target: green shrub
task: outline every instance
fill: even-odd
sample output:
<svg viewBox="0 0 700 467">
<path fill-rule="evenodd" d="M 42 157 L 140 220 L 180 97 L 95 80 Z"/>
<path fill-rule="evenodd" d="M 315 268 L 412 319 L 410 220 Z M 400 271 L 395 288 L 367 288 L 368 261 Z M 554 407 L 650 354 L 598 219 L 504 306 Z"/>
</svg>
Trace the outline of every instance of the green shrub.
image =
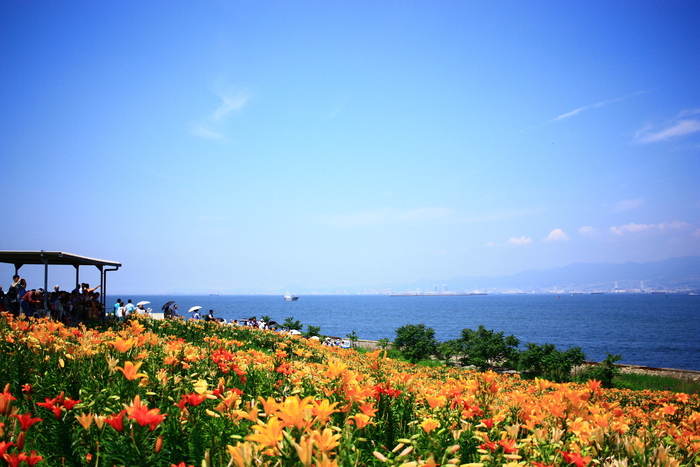
<svg viewBox="0 0 700 467">
<path fill-rule="evenodd" d="M 504 332 L 497 333 L 492 330 L 488 330 L 481 324 L 476 331 L 469 329 L 463 329 L 460 338 L 450 342 L 456 355 L 460 356 L 460 360 L 463 365 L 473 365 L 482 370 L 492 369 L 498 367 L 515 368 L 518 357 L 518 349 L 519 341 L 514 335 L 504 336 Z"/>
<path fill-rule="evenodd" d="M 615 362 L 619 361 L 622 358 L 621 355 L 612 355 L 608 353 L 606 359 L 602 362 L 591 367 L 580 373 L 577 378 L 580 381 L 586 381 L 594 379 L 602 382 L 603 387 L 608 388 L 612 388 L 614 379 L 619 373 L 619 369 L 615 366 Z"/>
<path fill-rule="evenodd" d="M 585 355 L 579 347 L 571 348 L 565 351 L 558 350 L 554 344 L 547 344 L 541 345 L 533 343 L 528 343 L 525 350 L 519 354 L 518 368 L 523 372 L 525 377 L 530 378 L 538 377 L 557 382 L 566 382 L 571 380 L 571 373 L 573 368 L 584 363 L 585 359 Z"/>
<path fill-rule="evenodd" d="M 420 360 L 428 358 L 436 353 L 438 344 L 435 338 L 435 331 L 431 328 L 426 328 L 423 323 L 418 325 L 406 325 L 401 327 L 396 330 L 396 338 L 394 342 L 395 347 L 400 350 L 403 356 L 410 361 L 414 363 Z"/>
</svg>

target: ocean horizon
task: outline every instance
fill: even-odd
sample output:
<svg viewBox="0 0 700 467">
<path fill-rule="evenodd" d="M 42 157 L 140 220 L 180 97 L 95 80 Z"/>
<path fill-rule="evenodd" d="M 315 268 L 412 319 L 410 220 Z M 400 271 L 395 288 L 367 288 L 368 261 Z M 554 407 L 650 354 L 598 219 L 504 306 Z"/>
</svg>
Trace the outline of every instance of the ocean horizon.
<svg viewBox="0 0 700 467">
<path fill-rule="evenodd" d="M 553 344 L 561 350 L 580 346 L 589 361 L 603 361 L 608 354 L 622 356 L 620 363 L 635 365 L 700 371 L 700 296 L 676 294 L 556 294 L 442 296 L 332 295 L 301 295 L 298 301 L 285 301 L 282 295 L 164 295 L 111 295 L 107 297 L 107 308 L 111 308 L 117 299 L 152 302 L 147 306 L 158 312 L 166 302 L 173 300 L 178 304 L 180 314 L 187 319 L 192 315 L 187 311 L 194 306 L 202 306 L 202 316 L 212 308 L 215 316 L 229 320 L 267 316 L 281 324 L 289 317 L 302 322 L 305 331 L 308 325 L 320 326 L 321 334 L 343 338 L 354 331 L 361 339 L 374 340 L 385 338 L 393 340 L 399 327 L 409 324 L 423 324 L 435 330 L 436 339 L 441 342 L 459 337 L 462 329 L 476 329 L 479 325 L 518 338 L 522 349 L 526 343 Z"/>
</svg>

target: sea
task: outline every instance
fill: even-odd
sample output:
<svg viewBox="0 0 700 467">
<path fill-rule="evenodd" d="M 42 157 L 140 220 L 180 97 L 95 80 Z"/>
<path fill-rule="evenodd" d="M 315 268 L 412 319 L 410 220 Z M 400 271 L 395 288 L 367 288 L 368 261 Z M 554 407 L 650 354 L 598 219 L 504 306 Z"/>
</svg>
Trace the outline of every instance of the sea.
<svg viewBox="0 0 700 467">
<path fill-rule="evenodd" d="M 108 297 L 108 307 L 112 306 L 117 298 L 134 302 L 149 301 L 153 311 L 159 311 L 166 302 L 173 300 L 178 304 L 181 316 L 190 317 L 189 308 L 201 305 L 201 316 L 214 309 L 214 316 L 229 320 L 268 316 L 280 324 L 290 317 L 306 325 L 320 326 L 321 334 L 343 338 L 355 331 L 360 339 L 375 340 L 382 338 L 395 339 L 397 328 L 410 324 L 422 324 L 434 330 L 436 339 L 441 342 L 459 337 L 463 329 L 476 329 L 481 325 L 488 329 L 518 337 L 522 349 L 526 343 L 553 344 L 561 350 L 579 346 L 589 361 L 603 361 L 608 354 L 623 356 L 619 363 L 662 368 L 670 368 L 700 371 L 700 295 L 672 294 L 499 294 L 459 296 L 317 295 L 301 295 L 298 301 L 285 301 L 282 295 L 147 295 Z"/>
</svg>

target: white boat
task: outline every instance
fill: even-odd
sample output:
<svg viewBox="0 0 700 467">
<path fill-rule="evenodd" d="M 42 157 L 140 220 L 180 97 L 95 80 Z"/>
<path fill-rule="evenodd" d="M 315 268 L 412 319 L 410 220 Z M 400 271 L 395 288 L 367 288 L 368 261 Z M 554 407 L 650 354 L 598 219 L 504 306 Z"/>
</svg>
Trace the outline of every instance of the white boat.
<svg viewBox="0 0 700 467">
<path fill-rule="evenodd" d="M 285 300 L 288 301 L 296 301 L 300 298 L 298 296 L 287 293 L 284 297 Z"/>
</svg>

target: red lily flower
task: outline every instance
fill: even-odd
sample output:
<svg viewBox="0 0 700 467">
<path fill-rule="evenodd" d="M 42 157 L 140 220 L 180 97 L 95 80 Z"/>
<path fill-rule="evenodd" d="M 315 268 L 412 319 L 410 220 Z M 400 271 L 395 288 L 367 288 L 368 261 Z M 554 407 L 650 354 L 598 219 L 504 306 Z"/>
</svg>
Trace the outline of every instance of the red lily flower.
<svg viewBox="0 0 700 467">
<path fill-rule="evenodd" d="M 16 452 L 11 455 L 6 453 L 2 455 L 3 457 L 10 467 L 18 467 L 20 463 L 26 460 L 28 456 L 23 452 L 18 453 Z"/>
<path fill-rule="evenodd" d="M 515 452 L 517 452 L 518 448 L 516 446 L 516 441 L 514 440 L 504 440 L 506 439 L 499 441 L 499 445 L 503 448 L 504 452 L 504 453 L 509 454 Z"/>
<path fill-rule="evenodd" d="M 149 410 L 146 406 L 142 406 L 137 409 L 135 408 L 131 410 L 130 409 L 129 418 L 136 421 L 140 426 L 150 425 L 150 430 L 154 431 L 158 424 L 162 422 L 166 415 L 164 414 L 159 414 L 160 410 L 156 408 Z"/>
<path fill-rule="evenodd" d="M 63 406 L 67 411 L 72 409 L 75 405 L 79 404 L 82 400 L 74 400 L 69 397 L 63 401 Z"/>
<path fill-rule="evenodd" d="M 0 395 L 0 415 L 8 415 L 11 410 L 11 401 L 16 400 L 16 398 L 12 396 L 9 390 L 9 384 L 7 384 L 4 389 L 4 390 Z"/>
<path fill-rule="evenodd" d="M 587 456 L 585 457 L 581 456 L 581 454 L 577 452 L 570 452 L 560 451 L 568 465 L 569 464 L 573 464 L 577 467 L 585 467 L 591 462 L 592 458 Z"/>
<path fill-rule="evenodd" d="M 4 455 L 7 450 L 10 447 L 14 445 L 14 444 L 15 443 L 2 441 L 1 443 L 0 441 L 0 455 Z"/>
<path fill-rule="evenodd" d="M 52 411 L 54 414 L 56 419 L 60 418 L 62 411 L 62 407 L 56 405 L 58 398 L 50 399 L 45 397 L 45 402 L 38 402 L 37 405 L 45 408 Z"/>
<path fill-rule="evenodd" d="M 25 460 L 26 463 L 31 467 L 32 467 L 36 464 L 44 459 L 41 455 L 37 455 L 37 452 L 33 449 L 30 454 Z"/>
<path fill-rule="evenodd" d="M 123 410 L 118 414 L 113 414 L 108 418 L 105 419 L 105 422 L 112 426 L 115 430 L 119 432 L 123 432 L 123 418 L 126 412 Z"/>
<path fill-rule="evenodd" d="M 190 393 L 181 397 L 181 401 L 177 404 L 180 409 L 183 410 L 185 405 L 190 405 L 194 407 L 199 405 L 206 399 L 206 395 L 202 395 L 195 393 Z"/>
<path fill-rule="evenodd" d="M 32 418 L 31 413 L 29 413 L 22 415 L 12 415 L 19 420 L 20 424 L 21 431 L 27 431 L 28 428 L 34 424 L 44 420 L 40 418 Z"/>
<path fill-rule="evenodd" d="M 494 441 L 490 441 L 490 440 L 487 434 L 484 434 L 485 442 L 480 445 L 478 449 L 487 450 L 493 452 L 497 449 L 498 445 L 498 443 Z"/>
</svg>

